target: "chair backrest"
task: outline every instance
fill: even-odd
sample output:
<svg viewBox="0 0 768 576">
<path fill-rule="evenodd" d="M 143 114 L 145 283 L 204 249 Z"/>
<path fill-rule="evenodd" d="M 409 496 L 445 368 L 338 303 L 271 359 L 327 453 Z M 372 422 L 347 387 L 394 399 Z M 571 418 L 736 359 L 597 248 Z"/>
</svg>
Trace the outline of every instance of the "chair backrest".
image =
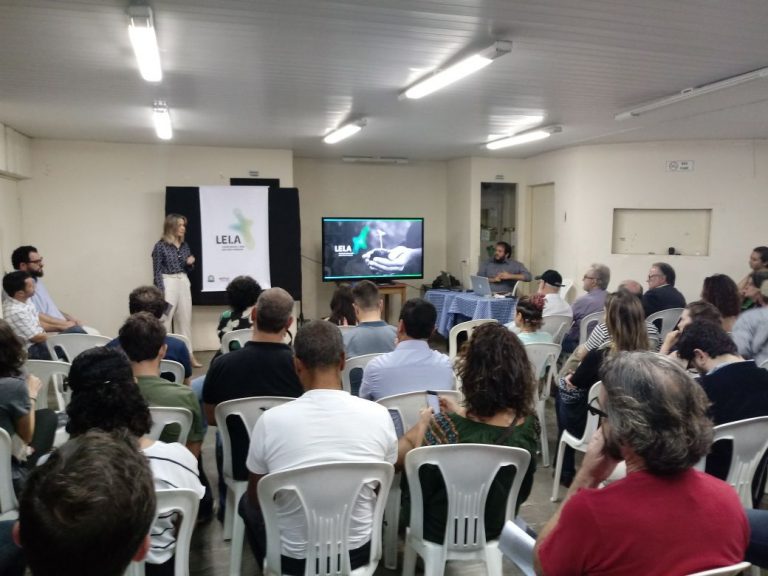
<svg viewBox="0 0 768 576">
<path fill-rule="evenodd" d="M 646 319 L 646 321 L 659 327 L 660 339 L 663 343 L 665 337 L 676 325 L 683 311 L 683 308 L 669 308 L 671 309 L 662 310 L 650 315 Z"/>
<path fill-rule="evenodd" d="M 564 300 L 570 303 L 572 300 L 572 298 L 569 298 L 569 293 L 574 284 L 574 280 L 570 278 L 563 278 L 562 283 L 560 290 L 560 294 L 563 299 Z"/>
<path fill-rule="evenodd" d="M 164 378 L 168 375 L 171 375 L 172 379 L 171 381 L 176 383 L 183 384 L 185 377 L 185 370 L 183 365 L 177 361 L 162 359 L 160 365 L 160 373 Z"/>
<path fill-rule="evenodd" d="M 766 359 L 759 364 L 759 367 L 764 369 L 768 369 L 768 359 Z"/>
<path fill-rule="evenodd" d="M 157 502 L 156 507 L 156 518 L 174 513 L 180 514 L 180 518 L 176 525 L 176 539 L 174 555 L 174 576 L 189 576 L 189 556 L 192 535 L 195 528 L 199 504 L 199 497 L 195 491 L 190 489 L 167 489 L 156 491 Z M 145 572 L 145 562 L 131 562 L 125 576 L 143 576 Z"/>
<path fill-rule="evenodd" d="M 281 574 L 281 544 L 278 511 L 274 496 L 281 491 L 294 491 L 301 502 L 307 527 L 306 574 L 316 574 L 310 567 L 319 566 L 318 575 L 333 575 L 350 574 L 348 539 L 351 516 L 355 510 L 358 496 L 365 486 L 376 482 L 378 486 L 376 503 L 372 520 L 371 549 L 369 566 L 376 566 L 381 555 L 381 529 L 384 510 L 394 472 L 392 464 L 381 462 L 332 462 L 323 464 L 298 468 L 270 474 L 262 477 L 258 485 L 258 496 L 266 527 L 267 552 L 264 575 Z"/>
<path fill-rule="evenodd" d="M 190 354 L 192 354 L 193 350 L 191 342 L 189 338 L 182 334 L 174 333 L 168 333 L 167 336 L 175 338 L 183 342 L 187 348 Z"/>
<path fill-rule="evenodd" d="M 48 407 L 48 397 L 50 384 L 53 380 L 53 389 L 56 390 L 58 380 L 63 390 L 63 380 L 69 374 L 70 364 L 66 362 L 58 361 L 38 360 L 28 359 L 23 367 L 26 372 L 34 375 L 41 380 L 42 385 L 38 395 L 37 408 L 42 409 Z M 67 405 L 58 401 L 59 397 L 57 393 L 58 411 L 63 411 Z"/>
<path fill-rule="evenodd" d="M 687 576 L 735 576 L 749 569 L 753 565 L 749 562 L 744 561 L 730 566 L 722 567 L 704 571 L 690 574 Z"/>
<path fill-rule="evenodd" d="M 59 358 L 54 348 L 58 347 L 62 349 L 66 357 L 66 361 L 71 363 L 77 355 L 84 351 L 95 347 L 104 346 L 112 340 L 105 336 L 89 334 L 68 334 L 64 333 L 49 336 L 46 342 L 51 358 L 55 359 Z"/>
<path fill-rule="evenodd" d="M 524 345 L 529 359 L 534 369 L 534 374 L 536 381 L 541 381 L 539 393 L 539 400 L 544 400 L 549 397 L 551 385 L 554 381 L 557 370 L 557 361 L 560 355 L 561 349 L 560 345 L 552 343 L 530 343 Z"/>
<path fill-rule="evenodd" d="M 605 310 L 601 310 L 585 316 L 581 319 L 579 333 L 579 345 L 584 344 L 587 340 L 592 330 L 598 324 L 604 321 L 605 315 Z"/>
<path fill-rule="evenodd" d="M 257 421 L 266 410 L 293 400 L 292 397 L 258 396 L 231 400 L 220 403 L 215 408 L 215 417 L 217 430 L 221 436 L 223 448 L 223 474 L 229 478 L 233 478 L 233 465 L 232 442 L 227 421 L 230 416 L 235 416 L 240 418 L 250 436 Z"/>
<path fill-rule="evenodd" d="M 175 424 L 179 426 L 180 430 L 177 442 L 182 444 L 186 444 L 193 420 L 193 416 L 190 410 L 186 408 L 176 407 L 162 407 L 150 406 L 150 411 L 152 418 L 152 426 L 148 435 L 151 439 L 158 440 L 166 426 Z"/>
<path fill-rule="evenodd" d="M 416 539 L 423 539 L 423 496 L 418 471 L 424 464 L 433 464 L 439 468 L 445 483 L 448 499 L 448 518 L 453 519 L 447 522 L 444 545 L 449 550 L 466 552 L 481 550 L 486 547 L 485 523 L 484 519 L 487 496 L 493 480 L 501 467 L 512 465 L 516 470 L 506 504 L 506 519 L 513 519 L 519 491 L 530 462 L 530 453 L 523 448 L 481 444 L 452 444 L 417 448 L 407 453 L 405 460 L 405 469 L 411 495 L 411 511 L 410 528 Z"/>
<path fill-rule="evenodd" d="M 467 340 L 471 339 L 472 334 L 477 327 L 487 323 L 494 323 L 498 321 L 494 319 L 478 319 L 460 323 L 452 327 L 449 332 L 449 358 L 454 359 L 458 354 L 458 336 L 462 333 L 466 333 L 467 337 Z"/>
<path fill-rule="evenodd" d="M 572 324 L 573 320 L 571 316 L 563 315 L 544 316 L 542 325 L 540 329 L 551 334 L 554 343 L 561 345 L 564 337 Z"/>
<path fill-rule="evenodd" d="M 582 442 L 587 443 L 590 441 L 591 437 L 597 429 L 599 424 L 599 416 L 588 413 L 584 433 L 582 437 Z M 588 395 L 588 403 L 593 405 L 599 408 L 599 392 L 603 382 L 599 381 L 591 386 Z"/>
<path fill-rule="evenodd" d="M 535 539 L 513 521 L 509 520 L 505 524 L 499 539 L 499 549 L 503 555 L 507 558 L 521 570 L 525 576 L 535 576 L 533 564 L 533 556 L 535 543 Z"/>
<path fill-rule="evenodd" d="M 714 428 L 713 444 L 721 441 L 730 440 L 733 444 L 731 462 L 726 481 L 736 489 L 743 505 L 748 508 L 752 508 L 752 496 L 751 489 L 752 481 L 762 457 L 768 448 L 768 416 L 762 416 L 719 425 Z M 706 457 L 695 466 L 700 470 L 704 469 Z"/>
<path fill-rule="evenodd" d="M 18 504 L 14 490 L 12 479 L 12 444 L 10 436 L 4 429 L 0 428 L 0 514 L 5 514 L 18 508 Z"/>
<path fill-rule="evenodd" d="M 378 352 L 374 354 L 369 354 L 352 357 L 347 359 L 342 374 L 342 386 L 344 390 L 355 395 L 359 392 L 359 384 L 362 380 L 362 375 L 355 380 L 358 390 L 353 390 L 352 379 L 353 370 L 363 370 L 369 362 L 380 355 Z"/>
<path fill-rule="evenodd" d="M 403 426 L 403 431 L 406 431 L 415 425 L 419 419 L 419 413 L 421 409 L 427 407 L 426 393 L 422 391 L 418 391 L 388 396 L 380 399 L 376 403 L 384 405 L 387 409 L 398 414 Z M 436 390 L 439 396 L 443 396 L 450 397 L 458 403 L 462 401 L 462 395 L 459 391 L 453 390 Z"/>
<path fill-rule="evenodd" d="M 231 347 L 230 346 L 233 341 L 239 342 L 241 348 L 249 341 L 253 338 L 253 330 L 249 328 L 244 329 L 234 330 L 223 334 L 221 341 L 221 351 L 223 355 L 231 351 Z"/>
</svg>

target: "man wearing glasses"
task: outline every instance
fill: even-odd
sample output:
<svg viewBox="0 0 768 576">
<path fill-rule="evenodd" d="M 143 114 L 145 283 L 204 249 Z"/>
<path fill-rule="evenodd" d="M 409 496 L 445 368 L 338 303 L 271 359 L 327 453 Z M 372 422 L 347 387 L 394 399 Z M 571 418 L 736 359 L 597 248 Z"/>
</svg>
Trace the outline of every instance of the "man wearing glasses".
<svg viewBox="0 0 768 576">
<path fill-rule="evenodd" d="M 575 300 L 572 306 L 573 318 L 573 325 L 563 341 L 562 346 L 563 352 L 573 352 L 579 342 L 581 320 L 588 315 L 603 310 L 607 293 L 607 288 L 610 281 L 610 269 L 602 264 L 595 263 L 584 273 L 582 289 L 587 293 Z"/>
<path fill-rule="evenodd" d="M 31 300 L 38 312 L 40 323 L 46 332 L 79 333 L 85 333 L 80 321 L 67 313 L 61 311 L 55 304 L 42 281 L 44 264 L 42 258 L 35 247 L 27 245 L 19 247 L 13 251 L 11 258 L 14 270 L 24 271 L 30 274 L 35 281 L 35 293 Z"/>
<path fill-rule="evenodd" d="M 684 308 L 686 305 L 686 301 L 683 295 L 674 287 L 676 277 L 675 270 L 669 264 L 662 262 L 657 262 L 652 265 L 649 271 L 647 281 L 649 288 L 643 296 L 643 305 L 646 317 L 660 311 L 672 308 Z"/>
<path fill-rule="evenodd" d="M 688 574 L 742 562 L 749 538 L 748 524 L 737 494 L 729 484 L 692 468 L 709 450 L 712 440 L 712 424 L 707 415 L 708 400 L 702 388 L 670 359 L 648 352 L 624 352 L 606 361 L 601 374 L 603 384 L 599 397 L 599 405 L 590 409 L 603 418 L 600 428 L 594 433 L 583 461 L 561 507 L 540 532 L 534 552 L 536 573 L 548 575 L 592 574 L 629 576 L 653 573 Z M 626 476 L 601 489 L 599 485 L 609 477 L 622 459 L 626 465 Z"/>
</svg>

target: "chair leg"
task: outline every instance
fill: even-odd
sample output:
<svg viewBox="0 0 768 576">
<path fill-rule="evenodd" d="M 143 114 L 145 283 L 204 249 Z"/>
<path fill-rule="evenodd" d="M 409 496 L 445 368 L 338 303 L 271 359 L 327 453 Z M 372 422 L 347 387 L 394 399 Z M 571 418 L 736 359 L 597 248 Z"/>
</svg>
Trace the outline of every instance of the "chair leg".
<svg viewBox="0 0 768 576">
<path fill-rule="evenodd" d="M 546 422 L 545 418 L 546 406 L 546 400 L 539 402 L 538 413 L 541 429 L 540 439 L 541 445 L 542 463 L 543 467 L 549 467 L 550 463 L 550 458 Z"/>
<path fill-rule="evenodd" d="M 556 465 L 553 484 L 553 489 L 551 499 L 552 502 L 557 502 L 559 499 L 559 487 L 562 469 L 564 452 L 566 445 L 561 438 L 558 448 L 558 452 L 556 461 Z"/>
<path fill-rule="evenodd" d="M 442 546 L 437 549 L 426 549 L 424 557 L 424 576 L 443 576 L 445 571 L 446 558 L 445 554 L 445 550 Z"/>
<path fill-rule="evenodd" d="M 229 575 L 232 576 L 240 576 L 241 570 L 244 542 L 245 525 L 243 520 L 235 510 L 233 516 L 233 521 L 231 541 Z"/>
<path fill-rule="evenodd" d="M 237 504 L 234 497 L 234 492 L 231 487 L 227 486 L 226 503 L 223 536 L 224 541 L 232 539 L 234 518 L 237 514 L 236 509 Z"/>
<path fill-rule="evenodd" d="M 406 537 L 404 552 L 402 576 L 414 576 L 415 574 L 417 552 L 409 542 L 407 532 Z"/>
<path fill-rule="evenodd" d="M 399 485 L 400 478 L 400 474 L 396 474 L 391 488 L 389 494 L 384 514 L 384 522 L 385 522 L 383 543 L 384 545 L 384 564 L 387 569 L 393 570 L 397 570 L 398 538 L 398 529 L 401 498 L 401 493 Z"/>
<path fill-rule="evenodd" d="M 486 558 L 486 573 L 490 576 L 502 576 L 503 573 L 502 568 L 502 555 L 497 546 L 486 546 L 485 552 Z"/>
</svg>

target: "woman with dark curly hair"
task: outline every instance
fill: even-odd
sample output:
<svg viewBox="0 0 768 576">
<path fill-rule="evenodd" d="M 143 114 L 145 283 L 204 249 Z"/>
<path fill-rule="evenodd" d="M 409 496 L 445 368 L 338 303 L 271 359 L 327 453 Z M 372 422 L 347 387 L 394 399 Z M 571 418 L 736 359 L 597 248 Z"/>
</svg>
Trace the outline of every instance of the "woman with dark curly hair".
<svg viewBox="0 0 768 576">
<path fill-rule="evenodd" d="M 553 339 L 551 334 L 545 331 L 540 330 L 543 323 L 542 314 L 546 300 L 544 295 L 539 293 L 528 296 L 522 296 L 516 305 L 514 325 L 515 327 L 514 331 L 523 344 L 536 343 L 551 343 Z M 511 325 L 507 325 L 508 328 L 512 329 Z"/>
<path fill-rule="evenodd" d="M 124 354 L 114 349 L 100 347 L 88 350 L 77 356 L 72 364 L 69 377 L 69 384 L 72 390 L 72 397 L 67 409 L 69 420 L 66 427 L 71 436 L 78 436 L 92 429 L 99 429 L 108 432 L 119 429 L 124 429 L 137 438 L 141 449 L 149 461 L 153 473 L 156 489 L 187 488 L 195 490 L 201 499 L 205 492 L 197 474 L 197 459 L 180 443 L 165 443 L 147 438 L 152 425 L 150 410 L 133 378 L 130 364 Z M 175 547 L 174 517 L 156 518 L 151 535 L 151 547 L 147 556 L 146 573 L 151 576 L 174 575 L 173 554 Z"/>
<path fill-rule="evenodd" d="M 474 443 L 520 447 L 530 451 L 531 461 L 519 492 L 516 510 L 527 499 L 532 489 L 540 427 L 535 412 L 536 383 L 533 377 L 533 371 L 524 347 L 516 336 L 501 324 L 489 323 L 476 328 L 457 362 L 458 373 L 461 379 L 464 398 L 463 406 L 459 406 L 445 397 L 440 398 L 440 412 L 431 418 L 429 410 L 424 411 L 422 420 L 401 438 L 398 462 L 402 460 L 409 449 L 424 445 Z M 443 543 L 447 514 L 447 497 L 442 477 L 436 468 L 422 470 L 421 481 L 425 500 L 424 537 L 432 542 Z M 500 534 L 504 520 L 506 499 L 514 478 L 514 468 L 508 467 L 501 469 L 490 488 L 485 518 L 487 539 L 495 539 Z"/>
<path fill-rule="evenodd" d="M 354 307 L 354 298 L 350 284 L 340 284 L 335 291 L 330 302 L 331 314 L 326 320 L 338 326 L 353 326 L 357 325 L 357 319 Z"/>
<path fill-rule="evenodd" d="M 715 274 L 704 279 L 701 295 L 701 299 L 715 306 L 720 312 L 723 329 L 727 332 L 731 332 L 734 324 L 741 311 L 741 294 L 736 283 L 729 276 L 722 274 Z"/>
<path fill-rule="evenodd" d="M 226 333 L 236 330 L 252 328 L 251 311 L 263 289 L 251 276 L 238 276 L 228 283 L 226 290 L 227 298 L 230 309 L 222 313 L 217 330 L 220 341 Z"/>
</svg>

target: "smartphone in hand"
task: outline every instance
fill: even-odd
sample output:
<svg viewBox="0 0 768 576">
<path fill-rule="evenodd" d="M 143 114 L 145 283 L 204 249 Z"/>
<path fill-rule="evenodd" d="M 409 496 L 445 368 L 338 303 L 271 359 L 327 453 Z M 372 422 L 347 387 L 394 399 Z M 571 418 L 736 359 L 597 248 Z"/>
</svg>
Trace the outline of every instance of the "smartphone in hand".
<svg viewBox="0 0 768 576">
<path fill-rule="evenodd" d="M 427 404 L 432 410 L 434 414 L 440 413 L 440 407 L 438 394 L 436 391 L 426 390 L 426 396 Z"/>
</svg>

